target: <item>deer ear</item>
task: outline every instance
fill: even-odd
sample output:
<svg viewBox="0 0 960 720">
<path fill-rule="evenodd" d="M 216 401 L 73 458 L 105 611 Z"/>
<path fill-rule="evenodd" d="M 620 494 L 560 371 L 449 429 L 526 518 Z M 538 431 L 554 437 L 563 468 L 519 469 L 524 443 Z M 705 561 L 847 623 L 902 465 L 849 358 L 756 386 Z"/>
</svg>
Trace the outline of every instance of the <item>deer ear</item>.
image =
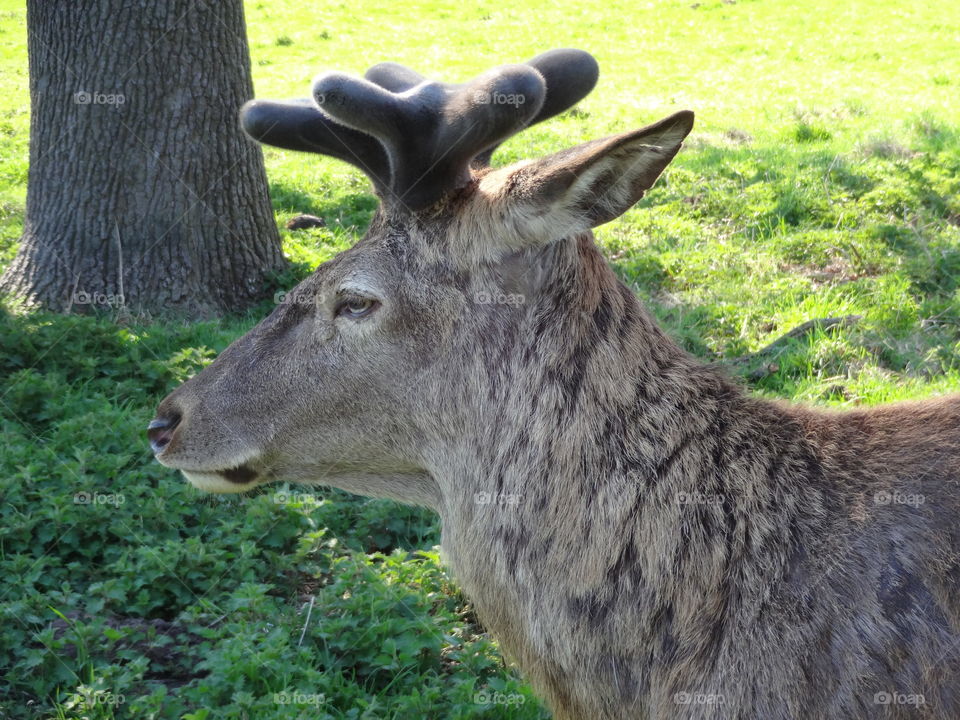
<svg viewBox="0 0 960 720">
<path fill-rule="evenodd" d="M 506 214 L 519 235 L 527 242 L 547 242 L 572 235 L 615 219 L 636 203 L 653 184 L 681 147 L 683 140 L 693 127 L 694 113 L 681 111 L 645 128 L 587 143 L 555 154 L 513 170 L 505 169 L 506 177 L 490 180 L 501 187 L 502 199 L 509 209 Z"/>
</svg>

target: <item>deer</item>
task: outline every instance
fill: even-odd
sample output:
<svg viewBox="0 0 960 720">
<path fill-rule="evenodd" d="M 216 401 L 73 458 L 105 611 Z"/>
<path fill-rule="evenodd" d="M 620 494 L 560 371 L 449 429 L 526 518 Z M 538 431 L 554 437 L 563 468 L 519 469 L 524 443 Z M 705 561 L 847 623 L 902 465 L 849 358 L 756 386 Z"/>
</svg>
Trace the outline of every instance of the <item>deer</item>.
<svg viewBox="0 0 960 720">
<path fill-rule="evenodd" d="M 693 128 L 694 114 L 684 109 L 650 125 L 496 168 L 490 156 L 507 138 L 572 107 L 594 89 L 599 76 L 597 61 L 586 51 L 559 48 L 522 63 L 499 66 L 463 84 L 441 83 L 395 63 L 376 64 L 362 77 L 334 71 L 317 76 L 308 100 L 252 100 L 240 111 L 243 130 L 259 143 L 341 159 L 366 173 L 380 201 L 364 238 L 308 275 L 267 317 L 161 402 L 147 432 L 156 459 L 205 492 L 242 492 L 271 481 L 320 485 L 430 508 L 440 516 L 442 557 L 487 629 L 559 720 L 960 719 L 960 394 L 863 408 L 830 409 L 758 398 L 720 366 L 694 358 L 670 338 L 607 262 L 591 231 L 629 210 L 654 185 Z"/>
</svg>

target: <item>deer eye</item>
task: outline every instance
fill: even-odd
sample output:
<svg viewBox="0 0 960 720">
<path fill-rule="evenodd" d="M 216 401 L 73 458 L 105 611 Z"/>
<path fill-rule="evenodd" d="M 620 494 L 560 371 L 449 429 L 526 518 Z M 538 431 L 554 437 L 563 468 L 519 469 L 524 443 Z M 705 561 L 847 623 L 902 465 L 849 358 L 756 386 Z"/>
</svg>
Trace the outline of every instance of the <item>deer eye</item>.
<svg viewBox="0 0 960 720">
<path fill-rule="evenodd" d="M 359 319 L 372 313 L 380 304 L 379 302 L 370 298 L 352 297 L 348 297 L 341 300 L 338 304 L 336 310 L 336 315 L 346 317 L 350 319 Z"/>
</svg>

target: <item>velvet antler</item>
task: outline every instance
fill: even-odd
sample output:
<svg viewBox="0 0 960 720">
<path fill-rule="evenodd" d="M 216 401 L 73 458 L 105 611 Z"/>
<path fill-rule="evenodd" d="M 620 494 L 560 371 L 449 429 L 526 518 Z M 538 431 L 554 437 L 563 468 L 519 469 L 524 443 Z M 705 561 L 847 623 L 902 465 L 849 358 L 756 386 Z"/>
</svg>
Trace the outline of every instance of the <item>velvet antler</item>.
<svg viewBox="0 0 960 720">
<path fill-rule="evenodd" d="M 320 75 L 313 84 L 313 100 L 275 101 L 253 101 L 245 105 L 240 115 L 243 129 L 256 140 L 283 148 L 322 153 L 352 163 L 369 176 L 382 200 L 416 210 L 430 205 L 446 193 L 470 181 L 470 166 L 485 166 L 498 145 L 527 126 L 556 115 L 581 100 L 595 85 L 598 73 L 597 63 L 587 52 L 565 48 L 544 53 L 524 64 L 500 66 L 462 85 L 432 82 L 404 66 L 386 62 L 372 67 L 363 79 L 338 72 Z"/>
</svg>

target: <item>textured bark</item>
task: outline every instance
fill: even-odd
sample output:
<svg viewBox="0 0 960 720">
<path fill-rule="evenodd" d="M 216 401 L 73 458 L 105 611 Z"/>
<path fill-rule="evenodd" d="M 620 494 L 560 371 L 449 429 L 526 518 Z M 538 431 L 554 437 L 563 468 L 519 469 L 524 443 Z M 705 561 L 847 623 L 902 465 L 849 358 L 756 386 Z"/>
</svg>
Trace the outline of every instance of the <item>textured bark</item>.
<svg viewBox="0 0 960 720">
<path fill-rule="evenodd" d="M 242 0 L 171 0 L 159 3 L 142 0 L 27 0 L 31 109 L 30 163 L 25 228 L 19 253 L 0 283 L 0 290 L 59 311 L 75 311 L 94 306 L 123 306 L 133 312 L 210 316 L 245 306 L 264 294 L 267 276 L 285 265 L 268 194 L 261 150 L 239 130 L 237 109 L 253 95 Z"/>
</svg>

